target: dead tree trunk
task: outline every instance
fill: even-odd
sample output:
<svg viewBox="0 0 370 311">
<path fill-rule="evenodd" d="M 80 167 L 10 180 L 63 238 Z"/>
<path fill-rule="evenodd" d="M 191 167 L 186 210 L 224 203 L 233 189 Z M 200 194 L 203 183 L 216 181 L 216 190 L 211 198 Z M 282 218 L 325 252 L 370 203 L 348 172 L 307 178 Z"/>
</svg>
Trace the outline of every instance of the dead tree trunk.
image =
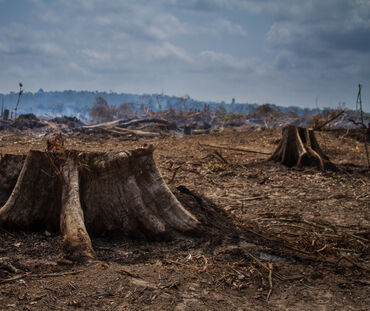
<svg viewBox="0 0 370 311">
<path fill-rule="evenodd" d="M 6 202 L 0 209 L 0 226 L 11 228 L 61 231 L 64 249 L 71 258 L 93 258 L 94 253 L 89 234 L 120 229 L 124 234 L 149 237 L 172 238 L 182 233 L 197 230 L 199 221 L 183 207 L 169 190 L 156 166 L 153 157 L 153 146 L 130 151 L 101 153 L 81 153 L 76 151 L 50 152 L 30 151 L 25 159 L 18 159 L 24 162 L 13 190 Z M 4 182 L 0 181 L 0 191 L 6 183 L 5 178 Z M 1 176 L 8 176 L 6 174 L 0 171 Z M 0 162 L 0 169 L 5 169 Z"/>
<path fill-rule="evenodd" d="M 329 161 L 329 159 L 322 151 L 316 139 L 313 131 L 306 128 L 291 126 L 293 125 L 287 125 L 282 132 L 282 138 L 278 146 L 275 151 L 269 159 L 283 164 L 290 167 L 295 166 L 299 167 L 306 166 L 317 166 L 323 170 L 336 167 Z"/>
</svg>

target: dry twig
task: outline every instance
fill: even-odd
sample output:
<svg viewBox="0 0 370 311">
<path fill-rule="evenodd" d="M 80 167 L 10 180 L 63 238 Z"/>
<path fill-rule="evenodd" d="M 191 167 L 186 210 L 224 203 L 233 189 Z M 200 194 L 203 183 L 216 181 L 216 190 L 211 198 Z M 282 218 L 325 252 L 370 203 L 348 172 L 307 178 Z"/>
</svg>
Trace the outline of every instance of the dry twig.
<svg viewBox="0 0 370 311">
<path fill-rule="evenodd" d="M 245 250 L 243 250 L 245 254 L 255 261 L 259 266 L 270 272 L 270 271 L 271 269 L 267 266 L 260 260 L 253 255 L 247 251 Z M 285 279 L 283 276 L 276 272 L 271 272 L 277 278 L 282 281 L 286 280 Z"/>
<path fill-rule="evenodd" d="M 257 197 L 241 198 L 237 200 L 244 201 L 250 201 L 263 199 L 267 199 L 270 197 L 264 196 L 257 196 Z"/>
<path fill-rule="evenodd" d="M 273 272 L 273 264 L 271 263 L 268 264 L 269 269 L 269 273 L 268 277 L 269 283 L 269 289 L 266 299 L 268 301 L 272 292 L 273 288 L 272 276 Z"/>
<path fill-rule="evenodd" d="M 174 180 L 176 176 L 177 172 L 181 167 L 182 166 L 177 166 L 179 167 L 176 167 L 171 178 L 168 183 L 169 184 L 171 184 Z"/>
</svg>

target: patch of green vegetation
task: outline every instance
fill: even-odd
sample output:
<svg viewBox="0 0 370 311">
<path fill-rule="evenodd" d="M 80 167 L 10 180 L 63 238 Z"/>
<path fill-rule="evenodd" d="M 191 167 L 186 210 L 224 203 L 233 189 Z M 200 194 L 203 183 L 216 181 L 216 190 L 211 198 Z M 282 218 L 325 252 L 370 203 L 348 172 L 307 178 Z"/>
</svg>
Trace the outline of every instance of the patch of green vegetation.
<svg viewBox="0 0 370 311">
<path fill-rule="evenodd" d="M 225 169 L 226 168 L 222 165 L 218 163 L 214 162 L 207 162 L 209 163 L 204 163 L 202 166 L 204 169 L 209 170 L 213 172 L 215 172 L 224 171 Z"/>
</svg>

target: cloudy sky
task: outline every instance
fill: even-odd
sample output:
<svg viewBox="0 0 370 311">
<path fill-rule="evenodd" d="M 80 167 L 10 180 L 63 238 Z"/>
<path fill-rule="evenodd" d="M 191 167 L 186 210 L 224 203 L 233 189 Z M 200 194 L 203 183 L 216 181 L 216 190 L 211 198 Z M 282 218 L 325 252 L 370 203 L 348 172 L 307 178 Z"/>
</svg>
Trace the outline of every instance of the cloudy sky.
<svg viewBox="0 0 370 311">
<path fill-rule="evenodd" d="M 348 108 L 354 108 L 358 83 L 364 84 L 363 97 L 366 111 L 370 109 L 370 0 L 51 0 L 0 0 L 0 93 L 6 93 L 17 90 L 18 82 L 22 81 L 27 91 L 48 90 L 101 90 L 131 93 L 162 93 L 180 96 L 188 94 L 194 99 L 230 102 L 233 97 L 239 102 L 273 103 L 286 106 L 292 105 L 314 107 L 316 101 L 321 108 L 327 106 L 336 107 L 339 102 L 346 102 Z"/>
</svg>

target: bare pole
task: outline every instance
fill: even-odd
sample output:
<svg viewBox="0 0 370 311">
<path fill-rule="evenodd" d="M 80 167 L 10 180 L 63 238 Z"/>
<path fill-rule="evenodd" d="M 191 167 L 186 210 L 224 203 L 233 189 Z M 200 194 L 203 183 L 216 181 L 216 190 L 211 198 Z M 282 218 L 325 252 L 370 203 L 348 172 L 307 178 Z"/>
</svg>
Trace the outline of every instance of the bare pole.
<svg viewBox="0 0 370 311">
<path fill-rule="evenodd" d="M 18 95 L 17 103 L 16 106 L 14 110 L 14 120 L 16 117 L 17 111 L 21 96 L 23 93 L 23 88 L 22 90 L 23 85 L 20 81 L 19 85 L 20 89 Z"/>
<path fill-rule="evenodd" d="M 362 90 L 362 86 L 360 83 L 358 86 L 358 92 L 356 104 L 356 109 L 358 109 L 358 105 L 359 106 L 361 118 L 361 124 L 364 128 L 365 133 L 364 136 L 364 141 L 365 149 L 367 157 L 368 167 L 370 167 L 370 161 L 368 148 L 367 143 L 366 130 L 367 128 L 364 122 L 364 119 L 362 105 L 362 98 L 361 94 Z"/>
<path fill-rule="evenodd" d="M 1 116 L 0 114 L 1 118 L 3 118 L 4 112 L 4 96 L 2 96 L 2 103 Z"/>
<path fill-rule="evenodd" d="M 358 88 L 359 88 L 357 98 L 356 105 L 357 107 L 355 108 L 358 108 L 358 104 L 359 105 L 361 117 L 361 123 L 364 124 L 363 110 L 362 107 L 362 98 L 361 94 L 362 90 L 362 85 L 360 84 L 359 83 Z"/>
</svg>

